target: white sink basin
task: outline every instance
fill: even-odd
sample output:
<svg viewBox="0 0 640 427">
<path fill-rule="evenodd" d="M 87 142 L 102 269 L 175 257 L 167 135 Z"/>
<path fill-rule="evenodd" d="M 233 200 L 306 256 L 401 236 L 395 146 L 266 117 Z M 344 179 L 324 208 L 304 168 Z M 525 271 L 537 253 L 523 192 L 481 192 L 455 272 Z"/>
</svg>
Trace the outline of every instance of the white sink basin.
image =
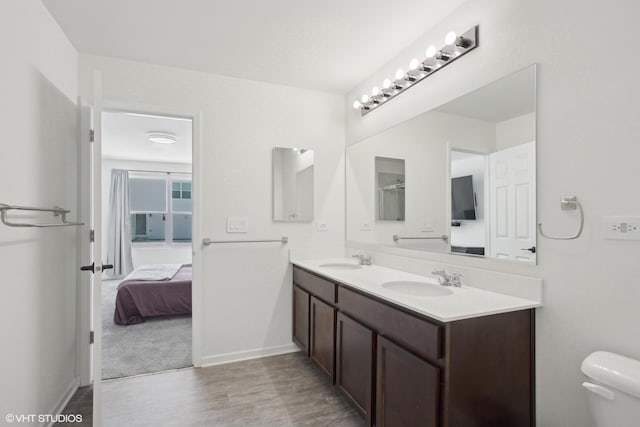
<svg viewBox="0 0 640 427">
<path fill-rule="evenodd" d="M 382 284 L 382 287 L 389 290 L 407 295 L 415 296 L 436 297 L 449 295 L 453 293 L 449 288 L 425 282 L 407 281 L 393 281 Z"/>
<path fill-rule="evenodd" d="M 352 270 L 361 269 L 362 267 L 361 265 L 348 263 L 328 263 L 324 264 L 320 264 L 319 267 L 334 269 L 343 270 Z"/>
</svg>

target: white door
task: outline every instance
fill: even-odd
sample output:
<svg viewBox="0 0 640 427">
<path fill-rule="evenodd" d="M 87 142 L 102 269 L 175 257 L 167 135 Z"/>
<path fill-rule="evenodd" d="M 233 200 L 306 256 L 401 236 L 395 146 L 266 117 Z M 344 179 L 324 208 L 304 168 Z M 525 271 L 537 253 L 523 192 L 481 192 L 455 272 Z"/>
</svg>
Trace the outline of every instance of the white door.
<svg viewBox="0 0 640 427">
<path fill-rule="evenodd" d="M 79 257 L 82 273 L 85 274 L 80 282 L 82 286 L 87 285 L 89 289 L 88 293 L 81 288 L 80 313 L 82 325 L 80 331 L 87 327 L 87 322 L 93 333 L 93 344 L 89 345 L 84 336 L 80 335 L 81 348 L 80 353 L 83 357 L 81 364 L 81 370 L 87 378 L 86 367 L 82 367 L 90 360 L 88 380 L 93 383 L 93 426 L 101 426 L 101 329 L 101 279 L 102 271 L 110 266 L 102 265 L 101 237 L 101 117 L 102 109 L 101 76 L 97 71 L 94 75 L 94 95 L 93 104 L 90 108 L 91 124 L 91 136 L 87 136 L 89 149 L 83 148 L 82 144 L 80 150 L 81 164 L 81 187 L 82 209 L 88 212 L 89 221 L 93 236 L 90 243 L 85 243 L 90 239 L 82 233 L 86 237 L 80 245 L 79 249 L 86 252 Z M 81 126 L 86 125 L 87 107 L 80 106 Z M 86 144 L 84 136 L 90 134 L 81 130 L 81 143 Z M 81 304 L 92 304 L 89 311 Z"/>
<path fill-rule="evenodd" d="M 490 194 L 490 222 L 490 251 L 492 257 L 535 262 L 536 229 L 535 220 L 535 172 L 536 168 L 535 159 L 535 141 L 489 154 Z"/>
</svg>

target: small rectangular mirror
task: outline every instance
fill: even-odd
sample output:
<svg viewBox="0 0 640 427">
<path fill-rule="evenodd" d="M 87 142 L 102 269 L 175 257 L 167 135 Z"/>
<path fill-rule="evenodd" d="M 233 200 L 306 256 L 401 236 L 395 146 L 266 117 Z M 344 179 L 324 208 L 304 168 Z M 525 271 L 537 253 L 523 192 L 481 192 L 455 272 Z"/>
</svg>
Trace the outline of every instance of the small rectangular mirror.
<svg viewBox="0 0 640 427">
<path fill-rule="evenodd" d="M 273 152 L 273 221 L 298 222 L 309 222 L 313 220 L 314 210 L 314 150 L 296 148 L 274 147 Z"/>
<path fill-rule="evenodd" d="M 377 215 L 376 219 L 379 221 L 405 221 L 405 161 L 402 159 L 398 159 L 382 157 L 375 157 L 375 167 L 376 197 Z"/>
</svg>

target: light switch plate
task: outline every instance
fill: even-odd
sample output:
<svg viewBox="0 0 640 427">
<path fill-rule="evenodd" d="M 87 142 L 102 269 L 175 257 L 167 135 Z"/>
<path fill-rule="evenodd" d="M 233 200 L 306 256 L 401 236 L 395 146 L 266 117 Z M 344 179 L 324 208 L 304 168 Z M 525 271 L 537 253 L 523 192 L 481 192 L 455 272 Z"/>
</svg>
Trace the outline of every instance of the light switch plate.
<svg viewBox="0 0 640 427">
<path fill-rule="evenodd" d="M 640 240 L 640 216 L 608 216 L 603 218 L 602 227 L 603 225 L 603 234 L 606 239 L 639 240 Z"/>
<path fill-rule="evenodd" d="M 248 233 L 248 217 L 227 217 L 227 233 Z"/>
<path fill-rule="evenodd" d="M 360 231 L 371 231 L 372 229 L 372 227 L 370 223 L 366 222 L 364 223 L 362 223 L 360 227 Z"/>
<path fill-rule="evenodd" d="M 434 232 L 435 230 L 434 223 L 432 219 L 423 219 L 421 222 L 421 231 L 424 232 Z"/>
<path fill-rule="evenodd" d="M 328 224 L 323 222 L 318 222 L 317 225 L 317 231 L 320 232 L 327 232 L 329 229 Z"/>
</svg>

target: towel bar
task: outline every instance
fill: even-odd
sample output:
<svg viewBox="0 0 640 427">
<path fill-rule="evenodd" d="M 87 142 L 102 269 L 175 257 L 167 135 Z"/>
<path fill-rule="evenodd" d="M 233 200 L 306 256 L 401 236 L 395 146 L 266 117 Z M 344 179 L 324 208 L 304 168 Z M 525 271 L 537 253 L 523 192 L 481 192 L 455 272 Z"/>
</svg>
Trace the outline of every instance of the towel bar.
<svg viewBox="0 0 640 427">
<path fill-rule="evenodd" d="M 208 238 L 204 238 L 202 242 L 204 246 L 208 246 L 214 244 L 219 244 L 242 243 L 275 243 L 288 244 L 288 237 L 284 236 L 279 239 L 257 240 L 237 240 L 215 241 Z"/>
<path fill-rule="evenodd" d="M 66 216 L 70 211 L 66 209 L 58 207 L 49 208 L 33 207 L 14 205 L 0 204 L 0 220 L 6 225 L 12 227 L 29 227 L 46 228 L 55 227 L 78 226 L 85 225 L 81 222 L 71 222 L 66 220 Z M 54 216 L 61 216 L 61 223 L 19 223 L 10 221 L 7 217 L 7 212 L 10 210 L 30 211 L 43 212 L 52 212 Z"/>
</svg>

